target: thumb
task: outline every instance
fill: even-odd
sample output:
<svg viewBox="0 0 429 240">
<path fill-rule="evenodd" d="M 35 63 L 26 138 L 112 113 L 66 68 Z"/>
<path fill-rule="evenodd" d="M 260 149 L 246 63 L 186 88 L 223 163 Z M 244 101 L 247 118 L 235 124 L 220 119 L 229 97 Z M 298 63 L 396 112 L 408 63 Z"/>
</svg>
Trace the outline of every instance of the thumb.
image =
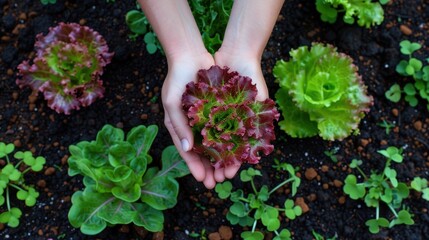
<svg viewBox="0 0 429 240">
<path fill-rule="evenodd" d="M 165 125 L 170 127 L 170 134 L 176 135 L 178 140 L 180 141 L 181 149 L 184 153 L 192 149 L 194 143 L 194 139 L 192 131 L 188 123 L 188 119 L 187 118 L 179 106 L 170 107 L 168 106 L 164 106 L 167 112 L 170 119 L 165 121 L 170 121 L 170 123 L 165 122 Z"/>
</svg>

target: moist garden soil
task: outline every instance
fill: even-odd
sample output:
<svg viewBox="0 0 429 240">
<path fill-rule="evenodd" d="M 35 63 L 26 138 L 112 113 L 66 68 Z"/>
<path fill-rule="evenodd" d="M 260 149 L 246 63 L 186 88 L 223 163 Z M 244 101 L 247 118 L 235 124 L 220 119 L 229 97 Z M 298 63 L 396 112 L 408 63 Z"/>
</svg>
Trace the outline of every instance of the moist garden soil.
<svg viewBox="0 0 429 240">
<path fill-rule="evenodd" d="M 35 185 L 40 194 L 36 206 L 29 208 L 18 201 L 14 201 L 24 212 L 18 228 L 0 225 L 0 239 L 221 239 L 240 239 L 240 234 L 246 228 L 230 225 L 225 216 L 231 202 L 217 198 L 215 191 L 209 190 L 189 176 L 179 179 L 180 189 L 177 206 L 165 212 L 165 227 L 162 233 L 147 233 L 130 225 L 108 227 L 97 236 L 87 236 L 71 226 L 67 218 L 72 194 L 83 186 L 81 177 L 69 177 L 67 173 L 68 146 L 84 140 L 93 140 L 104 124 L 111 124 L 127 131 L 140 124 L 159 126 L 159 133 L 150 152 L 154 159 L 159 159 L 164 148 L 173 144 L 163 123 L 164 115 L 159 91 L 167 72 L 166 58 L 158 52 L 152 55 L 148 54 L 141 38 L 134 41 L 129 38 L 130 32 L 124 21 L 125 13 L 137 7 L 134 0 L 120 0 L 111 3 L 101 0 L 64 1 L 58 0 L 56 4 L 44 6 L 37 0 L 0 0 L 0 141 L 16 143 L 18 150 L 29 150 L 48 159 L 43 172 L 27 174 L 26 181 Z M 286 172 L 278 172 L 272 167 L 275 159 L 292 164 L 297 168 L 302 181 L 295 197 L 290 196 L 289 186 L 285 186 L 271 196 L 270 203 L 279 205 L 287 198 L 292 198 L 304 208 L 305 213 L 291 222 L 282 217 L 282 226 L 288 228 L 296 239 L 313 239 L 312 230 L 326 237 L 336 236 L 340 239 L 427 239 L 429 235 L 429 203 L 412 191 L 410 197 L 404 203 L 414 215 L 415 224 L 411 226 L 400 225 L 390 229 L 384 229 L 378 234 L 370 234 L 364 222 L 375 216 L 375 209 L 367 208 L 364 202 L 352 200 L 342 192 L 342 187 L 345 177 L 352 170 L 347 166 L 353 158 L 362 159 L 364 172 L 383 169 L 385 159 L 376 151 L 391 146 L 403 148 L 405 158 L 403 164 L 392 164 L 398 173 L 398 180 L 409 183 L 414 176 L 429 177 L 429 143 L 428 136 L 429 114 L 423 101 L 415 108 L 402 101 L 395 104 L 386 99 L 384 94 L 393 83 L 402 85 L 413 80 L 396 74 L 395 67 L 403 57 L 399 51 L 399 42 L 406 39 L 419 42 L 424 46 L 416 55 L 423 60 L 429 56 L 427 45 L 429 26 L 429 0 L 395 0 L 385 6 L 385 20 L 381 25 L 367 29 L 354 25 L 344 24 L 340 19 L 335 25 L 321 22 L 313 1 L 301 0 L 288 0 L 284 5 L 262 59 L 263 71 L 272 97 L 278 88 L 271 71 L 278 59 L 289 60 L 289 50 L 316 42 L 330 43 L 353 58 L 374 101 L 371 110 L 361 122 L 359 135 L 353 135 L 341 141 L 324 141 L 320 138 L 292 139 L 277 127 L 274 153 L 262 159 L 260 164 L 255 166 L 263 172 L 263 176 L 256 179 L 257 185 L 265 184 L 273 187 L 287 177 Z M 33 47 L 36 34 L 44 33 L 61 21 L 76 22 L 93 28 L 104 36 L 115 56 L 102 77 L 106 91 L 104 98 L 68 116 L 56 113 L 47 106 L 42 94 L 35 95 L 28 89 L 19 89 L 15 83 L 18 64 L 34 55 Z M 236 177 L 232 181 L 235 188 L 241 188 L 246 192 L 252 189 Z M 395 125 L 389 133 L 379 125 L 384 119 Z M 338 162 L 333 161 L 323 152 L 338 149 L 335 156 Z M 392 217 L 388 209 L 382 209 L 381 215 Z M 201 237 L 190 237 L 197 232 Z"/>
</svg>

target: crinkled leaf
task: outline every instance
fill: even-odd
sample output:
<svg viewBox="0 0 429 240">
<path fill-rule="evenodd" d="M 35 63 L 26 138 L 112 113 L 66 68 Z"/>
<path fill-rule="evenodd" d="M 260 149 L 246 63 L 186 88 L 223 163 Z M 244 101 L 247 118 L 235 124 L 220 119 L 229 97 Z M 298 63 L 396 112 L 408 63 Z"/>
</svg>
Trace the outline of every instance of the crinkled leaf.
<svg viewBox="0 0 429 240">
<path fill-rule="evenodd" d="M 72 109 L 77 109 L 88 106 L 98 98 L 103 97 L 104 91 L 100 77 L 103 73 L 103 69 L 111 60 L 113 53 L 109 52 L 107 44 L 103 37 L 97 32 L 86 26 L 82 26 L 77 23 L 59 23 L 57 27 L 50 28 L 46 35 L 39 34 L 35 44 L 36 56 L 32 61 L 32 66 L 29 61 L 25 60 L 18 66 L 19 72 L 19 77 L 15 82 L 21 87 L 28 86 L 35 90 L 42 91 L 50 107 L 59 113 L 70 114 Z"/>
<path fill-rule="evenodd" d="M 278 61 L 273 71 L 281 88 L 276 94 L 276 100 L 283 113 L 284 120 L 279 123 L 280 127 L 293 137 L 310 137 L 319 134 L 323 139 L 330 140 L 341 139 L 347 136 L 357 127 L 360 120 L 369 109 L 373 98 L 366 96 L 366 89 L 357 73 L 357 69 L 350 58 L 343 54 L 339 54 L 334 47 L 321 44 L 315 42 L 310 50 L 306 45 L 290 52 L 291 60 L 287 62 L 283 61 Z"/>
<path fill-rule="evenodd" d="M 259 162 L 261 153 L 267 155 L 272 152 L 274 148 L 270 141 L 274 139 L 274 128 L 273 121 L 278 119 L 279 115 L 272 100 L 266 100 L 262 102 L 256 102 L 257 89 L 250 78 L 240 75 L 236 72 L 230 72 L 228 67 L 222 68 L 216 65 L 207 70 L 203 69 L 197 73 L 197 82 L 191 82 L 187 84 L 185 92 L 182 97 L 183 108 L 189 120 L 189 124 L 196 135 L 194 147 L 195 152 L 202 154 L 211 159 L 213 165 L 216 169 L 233 165 L 239 165 L 244 162 L 255 164 Z"/>
</svg>

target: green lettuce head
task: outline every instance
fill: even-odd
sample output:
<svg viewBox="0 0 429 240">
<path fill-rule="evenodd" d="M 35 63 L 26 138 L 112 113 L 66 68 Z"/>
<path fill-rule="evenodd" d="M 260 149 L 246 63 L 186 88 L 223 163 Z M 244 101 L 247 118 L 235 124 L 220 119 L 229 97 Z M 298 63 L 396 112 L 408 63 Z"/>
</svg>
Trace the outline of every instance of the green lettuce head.
<svg viewBox="0 0 429 240">
<path fill-rule="evenodd" d="M 352 63 L 352 59 L 344 54 L 338 53 L 333 46 L 314 43 L 310 50 L 307 46 L 303 46 L 290 52 L 291 60 L 287 62 L 282 60 L 278 61 L 273 69 L 273 73 L 280 87 L 275 96 L 277 102 L 283 114 L 284 120 L 279 122 L 281 129 L 291 136 L 301 138 L 319 135 L 326 140 L 335 140 L 342 139 L 350 135 L 352 131 L 357 129 L 359 123 L 372 104 L 372 98 L 366 94 L 366 88 L 357 72 L 357 67 Z"/>
</svg>

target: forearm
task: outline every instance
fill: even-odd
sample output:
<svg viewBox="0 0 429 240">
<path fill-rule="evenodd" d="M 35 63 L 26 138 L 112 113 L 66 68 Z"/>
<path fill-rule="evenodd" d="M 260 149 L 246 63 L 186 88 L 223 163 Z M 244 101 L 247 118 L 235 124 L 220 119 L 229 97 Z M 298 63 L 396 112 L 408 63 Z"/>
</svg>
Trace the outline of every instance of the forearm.
<svg viewBox="0 0 429 240">
<path fill-rule="evenodd" d="M 185 54 L 204 54 L 206 51 L 199 31 L 189 6 L 187 0 L 138 0 L 141 6 L 143 11 L 148 19 L 163 47 L 168 61 L 170 61 L 181 57 Z"/>
<path fill-rule="evenodd" d="M 222 45 L 221 50 L 231 52 L 229 53 L 249 54 L 253 57 L 260 59 L 270 36 L 284 2 L 284 0 L 235 0 Z"/>
</svg>

